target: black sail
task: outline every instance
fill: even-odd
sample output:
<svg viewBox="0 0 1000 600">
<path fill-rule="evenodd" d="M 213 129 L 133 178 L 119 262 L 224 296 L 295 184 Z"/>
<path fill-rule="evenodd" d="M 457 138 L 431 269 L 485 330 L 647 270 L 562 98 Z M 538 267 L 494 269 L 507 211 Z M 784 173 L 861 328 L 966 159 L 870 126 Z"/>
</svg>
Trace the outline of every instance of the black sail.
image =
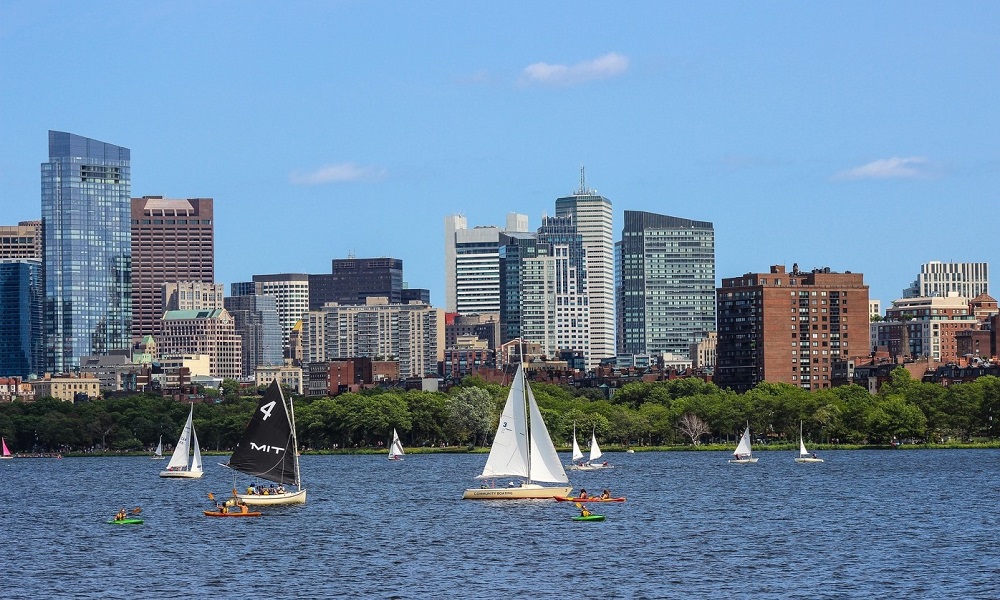
<svg viewBox="0 0 1000 600">
<path fill-rule="evenodd" d="M 290 420 L 283 395 L 278 382 L 274 380 L 260 401 L 240 441 L 237 445 L 227 466 L 238 471 L 278 483 L 299 485 L 296 470 L 295 444 Z"/>
</svg>

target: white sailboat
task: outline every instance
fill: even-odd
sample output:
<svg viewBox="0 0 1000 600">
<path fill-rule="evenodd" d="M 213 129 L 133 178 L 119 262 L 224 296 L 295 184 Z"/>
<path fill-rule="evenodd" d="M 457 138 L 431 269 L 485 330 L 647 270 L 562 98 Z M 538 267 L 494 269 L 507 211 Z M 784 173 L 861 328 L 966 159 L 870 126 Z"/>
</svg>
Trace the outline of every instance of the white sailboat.
<svg viewBox="0 0 1000 600">
<path fill-rule="evenodd" d="M 248 486 L 246 495 L 233 491 L 238 500 L 253 506 L 303 504 L 306 500 L 306 490 L 301 483 L 298 448 L 294 417 L 294 408 L 290 398 L 287 405 L 280 386 L 275 379 L 259 402 L 256 410 L 227 464 L 222 465 L 240 472 L 274 482 L 276 486 Z M 285 485 L 295 486 L 295 490 L 285 490 Z"/>
<path fill-rule="evenodd" d="M 182 431 L 166 469 L 160 472 L 159 476 L 165 478 L 201 478 L 203 474 L 203 466 L 201 453 L 193 423 L 193 405 L 192 403 L 188 418 Z M 193 457 L 189 455 L 193 448 Z"/>
<path fill-rule="evenodd" d="M 566 467 L 572 470 L 593 470 L 593 467 L 583 461 L 584 455 L 578 443 L 576 436 L 575 424 L 574 422 L 572 446 L 572 463 Z"/>
<path fill-rule="evenodd" d="M 162 445 L 162 435 L 161 435 L 157 446 L 152 457 L 151 458 L 155 460 L 160 460 L 164 459 Z"/>
<path fill-rule="evenodd" d="M 388 460 L 403 460 L 404 451 L 395 428 L 393 430 L 393 437 L 389 449 Z"/>
<path fill-rule="evenodd" d="M 808 452 L 804 444 L 804 440 L 802 432 L 802 423 L 800 420 L 800 446 L 799 455 L 794 460 L 798 463 L 821 463 L 825 461 L 817 457 L 812 453 Z"/>
<path fill-rule="evenodd" d="M 510 482 L 509 487 L 491 487 L 485 484 L 479 488 L 466 489 L 462 499 L 548 499 L 557 496 L 568 496 L 573 486 L 544 487 L 532 481 L 568 484 L 568 479 L 547 430 L 530 387 L 525 378 L 523 366 L 519 364 L 501 416 L 488 459 L 482 473 L 477 479 L 488 480 L 513 477 L 523 479 L 519 486 Z"/>
<path fill-rule="evenodd" d="M 598 464 L 594 462 L 602 456 L 602 452 L 596 439 L 596 428 L 592 432 L 592 437 L 588 462 L 587 464 L 594 469 L 614 468 L 606 461 Z"/>
<path fill-rule="evenodd" d="M 734 458 L 729 460 L 728 463 L 741 464 L 752 464 L 757 462 L 758 458 L 752 456 L 749 424 L 748 424 L 734 453 Z"/>
</svg>

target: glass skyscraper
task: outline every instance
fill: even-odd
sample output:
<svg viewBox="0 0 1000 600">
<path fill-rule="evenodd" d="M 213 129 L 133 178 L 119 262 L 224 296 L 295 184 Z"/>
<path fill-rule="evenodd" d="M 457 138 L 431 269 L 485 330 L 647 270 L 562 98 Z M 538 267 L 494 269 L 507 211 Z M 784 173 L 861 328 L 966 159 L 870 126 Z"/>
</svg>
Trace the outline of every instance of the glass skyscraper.
<svg viewBox="0 0 1000 600">
<path fill-rule="evenodd" d="M 49 160 L 41 165 L 41 207 L 43 238 L 44 320 L 44 351 L 45 369 L 53 373 L 77 370 L 81 356 L 106 354 L 110 350 L 128 348 L 131 343 L 131 308 L 130 149 L 63 132 L 49 131 Z"/>
<path fill-rule="evenodd" d="M 0 376 L 12 376 L 25 378 L 32 374 L 39 374 L 42 358 L 41 354 L 42 304 L 41 266 L 40 261 L 29 259 L 2 259 L 0 263 L 0 344 Z"/>
</svg>

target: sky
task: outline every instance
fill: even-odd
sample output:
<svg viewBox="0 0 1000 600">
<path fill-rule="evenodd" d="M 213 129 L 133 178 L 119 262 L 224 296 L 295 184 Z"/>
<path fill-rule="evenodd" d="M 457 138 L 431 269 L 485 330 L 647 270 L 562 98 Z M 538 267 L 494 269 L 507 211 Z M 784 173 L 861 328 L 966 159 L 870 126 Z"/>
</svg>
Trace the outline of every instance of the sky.
<svg viewBox="0 0 1000 600">
<path fill-rule="evenodd" d="M 227 284 L 267 273 L 329 273 L 332 258 L 387 256 L 401 258 L 409 287 L 430 288 L 433 304 L 444 307 L 444 217 L 464 213 L 470 225 L 503 225 L 508 212 L 526 213 L 534 230 L 559 197 L 575 192 L 584 166 L 588 185 L 613 202 L 617 239 L 625 210 L 641 210 L 715 223 L 718 280 L 781 265 L 863 273 L 872 297 L 888 305 L 930 260 L 999 264 L 994 221 L 1000 193 L 998 110 L 1000 95 L 1000 2 L 560 2 L 340 1 L 292 2 L 144 2 L 5 0 L 0 3 L 0 225 L 40 218 L 40 163 L 47 161 L 47 130 L 65 131 L 131 148 L 132 195 L 215 199 L 216 281 Z"/>
</svg>

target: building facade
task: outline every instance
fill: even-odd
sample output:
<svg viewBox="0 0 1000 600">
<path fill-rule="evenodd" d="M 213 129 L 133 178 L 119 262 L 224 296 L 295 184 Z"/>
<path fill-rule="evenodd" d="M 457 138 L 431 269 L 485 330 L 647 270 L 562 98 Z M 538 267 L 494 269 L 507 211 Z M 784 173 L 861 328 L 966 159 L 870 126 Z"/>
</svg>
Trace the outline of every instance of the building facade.
<svg viewBox="0 0 1000 600">
<path fill-rule="evenodd" d="M 601 359 L 616 356 L 616 309 L 613 216 L 611 201 L 586 186 L 584 171 L 581 167 L 580 187 L 574 194 L 556 199 L 556 217 L 572 217 L 578 232 L 581 236 L 585 254 L 586 291 L 588 298 L 590 329 L 590 357 L 598 363 Z"/>
<path fill-rule="evenodd" d="M 655 355 L 666 352 L 687 357 L 691 346 L 716 328 L 715 275 L 715 237 L 712 223 L 637 211 L 626 211 L 621 241 L 617 244 L 618 314 L 618 336 L 619 354 Z"/>
<path fill-rule="evenodd" d="M 282 343 L 284 355 L 289 357 L 289 336 L 294 326 L 309 309 L 309 275 L 300 273 L 254 275 L 252 278 L 256 293 L 262 295 L 270 295 L 275 297 L 279 323 L 282 333 Z M 248 286 L 240 285 L 241 292 Z"/>
<path fill-rule="evenodd" d="M 718 385 L 742 393 L 763 381 L 788 383 L 809 390 L 832 387 L 832 368 L 835 362 L 868 355 L 868 288 L 861 273 L 835 273 L 826 268 L 801 273 L 796 264 L 790 273 L 781 265 L 775 265 L 766 273 L 750 273 L 734 278 L 724 278 L 717 292 L 719 321 L 715 381 Z"/>
<path fill-rule="evenodd" d="M 485 313 L 495 313 L 500 311 L 500 286 L 499 257 L 500 235 L 504 233 L 527 233 L 528 219 L 526 215 L 508 213 L 506 229 L 490 226 L 480 226 L 468 230 L 466 218 L 462 215 L 452 215 L 445 218 L 445 280 L 447 313 L 456 312 L 462 314 Z"/>
<path fill-rule="evenodd" d="M 904 298 L 929 297 L 945 297 L 954 292 L 959 296 L 970 300 L 981 294 L 989 294 L 989 286 L 988 263 L 982 262 L 967 262 L 963 263 L 951 262 L 932 261 L 922 265 L 916 280 L 903 292 Z"/>
<path fill-rule="evenodd" d="M 44 287 L 41 278 L 41 261 L 36 259 L 0 259 L 0 376 L 12 376 L 26 378 L 32 375 L 39 375 L 44 371 L 43 336 L 43 311 Z"/>
<path fill-rule="evenodd" d="M 870 342 L 874 350 L 886 351 L 892 357 L 907 359 L 927 358 L 942 362 L 957 362 L 961 356 L 958 346 L 957 335 L 961 332 L 979 328 L 980 324 L 973 313 L 969 300 L 954 291 L 943 297 L 914 297 L 895 300 L 886 311 L 884 320 L 870 323 Z"/>
<path fill-rule="evenodd" d="M 195 311 L 169 311 L 163 315 L 163 326 L 158 340 L 158 348 L 162 357 L 186 355 L 209 355 L 209 375 L 213 377 L 237 379 L 242 378 L 242 340 L 235 330 L 235 322 L 232 316 L 224 309 Z"/>
<path fill-rule="evenodd" d="M 368 297 L 387 297 L 392 304 L 402 302 L 403 276 L 403 264 L 401 259 L 383 258 L 357 258 L 333 259 L 331 274 L 309 275 L 309 310 L 320 310 L 325 303 L 333 302 L 343 305 L 363 305 Z"/>
<path fill-rule="evenodd" d="M 0 226 L 0 260 L 43 260 L 42 247 L 42 237 L 41 220 L 37 221 L 23 221 L 14 226 Z"/>
<path fill-rule="evenodd" d="M 170 282 L 162 284 L 161 291 L 162 304 L 157 320 L 161 319 L 164 312 L 174 310 L 215 310 L 224 307 L 225 300 L 224 295 L 224 284 L 209 283 L 197 281 L 183 281 L 181 282 Z"/>
<path fill-rule="evenodd" d="M 242 346 L 242 368 L 243 378 L 252 377 L 261 366 L 283 366 L 283 356 L 281 340 L 281 329 L 279 325 L 275 297 L 267 295 L 248 295 L 229 297 L 224 300 L 226 310 L 233 316 L 235 331 L 241 338 Z"/>
<path fill-rule="evenodd" d="M 45 369 L 51 372 L 64 372 L 78 368 L 81 357 L 130 347 L 132 311 L 131 302 L 130 151 L 125 148 L 65 132 L 49 131 L 49 161 L 41 164 L 41 206 L 44 255 L 42 276 L 45 284 L 44 337 Z"/>
<path fill-rule="evenodd" d="M 195 282 L 210 284 L 214 283 L 214 202 L 212 198 L 168 199 L 158 195 L 131 199 L 132 303 L 132 336 L 138 340 L 144 335 L 158 333 L 164 309 L 163 284 L 176 282 Z"/>
</svg>

